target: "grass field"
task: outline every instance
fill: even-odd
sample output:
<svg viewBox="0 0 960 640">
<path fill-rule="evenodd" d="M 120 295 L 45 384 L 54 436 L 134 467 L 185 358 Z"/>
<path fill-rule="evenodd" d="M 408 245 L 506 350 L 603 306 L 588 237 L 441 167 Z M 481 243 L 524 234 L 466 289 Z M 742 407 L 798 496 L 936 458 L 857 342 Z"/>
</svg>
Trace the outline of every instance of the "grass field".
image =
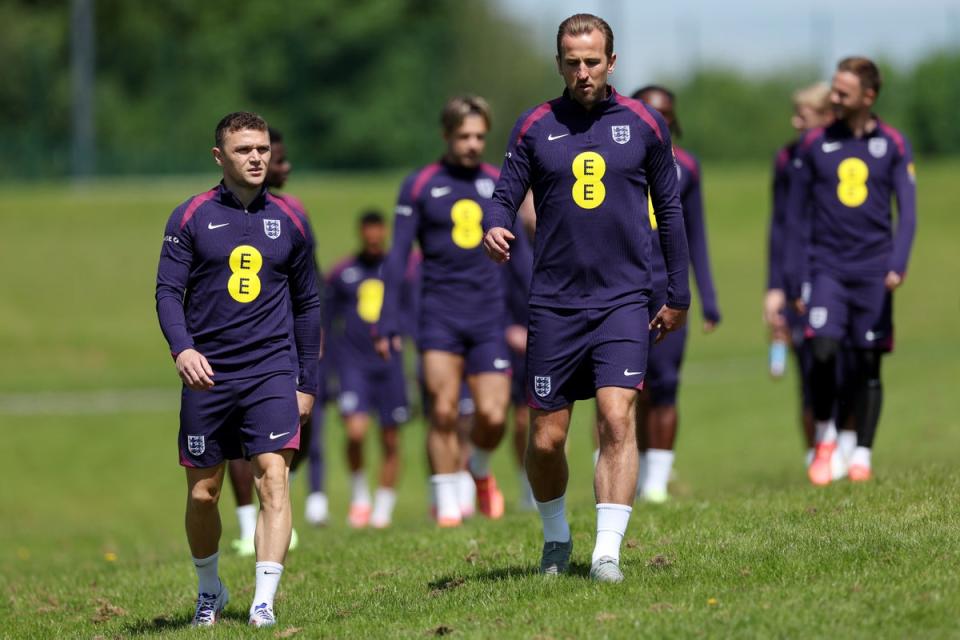
<svg viewBox="0 0 960 640">
<path fill-rule="evenodd" d="M 817 490 L 804 481 L 793 378 L 774 383 L 765 376 L 766 341 L 760 319 L 768 193 L 767 167 L 708 165 L 704 168 L 709 235 L 724 323 L 712 337 L 692 330 L 680 399 L 681 421 L 674 500 L 665 506 L 636 505 L 624 548 L 625 584 L 599 586 L 586 579 L 593 536 L 589 402 L 577 408 L 570 449 L 571 481 L 568 497 L 575 543 L 573 576 L 549 583 L 534 575 L 541 542 L 537 517 L 511 510 L 502 522 L 473 521 L 456 531 L 437 531 L 427 522 L 422 423 L 413 423 L 402 434 L 405 465 L 395 526 L 387 531 L 352 532 L 344 525 L 348 495 L 339 422 L 331 412 L 328 423 L 329 483 L 334 522 L 324 530 L 309 530 L 302 520 L 303 477 L 294 494 L 301 548 L 290 555 L 277 606 L 280 625 L 262 637 L 636 637 L 960 637 L 960 523 L 957 454 L 960 449 L 960 300 L 959 219 L 955 214 L 959 162 L 919 163 L 919 230 L 907 283 L 896 297 L 897 353 L 885 362 L 886 402 L 875 453 L 876 481 L 863 487 L 841 484 Z M 6 599 L 0 613 L 0 637 L 188 637 L 196 583 L 182 530 L 184 484 L 175 451 L 179 386 L 153 311 L 153 286 L 164 221 L 175 204 L 213 184 L 213 176 L 154 181 L 100 182 L 85 186 L 38 184 L 0 187 L 4 228 L 0 251 L 4 303 L 0 307 L 0 423 L 11 460 L 0 503 L 0 587 Z M 291 188 L 310 207 L 325 267 L 353 248 L 353 215 L 367 204 L 390 209 L 400 175 L 294 176 Z M 225 555 L 220 567 L 233 596 L 224 624 L 203 637 L 236 637 L 244 634 L 253 581 L 252 562 Z M 517 484 L 510 454 L 502 447 L 494 466 L 512 503 Z M 222 502 L 226 539 L 236 536 L 232 498 Z"/>
</svg>

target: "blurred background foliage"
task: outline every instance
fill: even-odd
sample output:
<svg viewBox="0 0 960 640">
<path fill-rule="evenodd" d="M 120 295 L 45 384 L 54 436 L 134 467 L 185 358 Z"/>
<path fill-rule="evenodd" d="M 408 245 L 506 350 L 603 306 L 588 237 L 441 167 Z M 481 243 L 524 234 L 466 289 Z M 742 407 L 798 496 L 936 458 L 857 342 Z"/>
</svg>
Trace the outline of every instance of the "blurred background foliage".
<svg viewBox="0 0 960 640">
<path fill-rule="evenodd" d="M 514 119 L 526 108 L 557 95 L 562 87 L 554 67 L 553 52 L 534 47 L 525 26 L 508 22 L 490 2 L 450 0 L 327 0 L 315 3 L 280 0 L 274 2 L 98 0 L 95 4 L 95 174 L 190 173 L 208 169 L 214 124 L 226 111 L 255 109 L 284 132 L 299 169 L 370 169 L 408 167 L 434 159 L 440 151 L 438 114 L 444 100 L 455 93 L 472 92 L 485 96 L 495 109 L 489 159 L 496 163 Z M 71 170 L 70 4 L 61 0 L 5 0 L 0 9 L 0 129 L 8 152 L 0 156 L 0 177 L 63 177 Z M 792 90 L 817 78 L 816 70 L 801 67 L 761 76 L 703 66 L 683 79 L 657 78 L 676 90 L 685 135 L 681 143 L 708 160 L 765 160 L 792 135 L 788 122 Z M 878 109 L 883 118 L 906 132 L 920 154 L 960 153 L 960 120 L 953 115 L 960 102 L 960 49 L 931 55 L 909 70 L 884 64 L 886 78 Z M 617 87 L 626 94 L 637 87 Z"/>
</svg>

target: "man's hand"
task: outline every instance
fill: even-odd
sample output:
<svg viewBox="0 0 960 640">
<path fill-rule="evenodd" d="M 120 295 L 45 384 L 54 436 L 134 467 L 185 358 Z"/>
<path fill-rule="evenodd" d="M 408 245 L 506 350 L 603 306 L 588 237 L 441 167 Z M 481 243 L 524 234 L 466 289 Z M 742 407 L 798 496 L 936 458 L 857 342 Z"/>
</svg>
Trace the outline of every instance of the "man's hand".
<svg viewBox="0 0 960 640">
<path fill-rule="evenodd" d="M 703 324 L 703 332 L 706 334 L 711 334 L 716 330 L 717 324 L 716 322 L 709 320 L 705 320 Z"/>
<path fill-rule="evenodd" d="M 674 331 L 682 327 L 686 321 L 687 310 L 681 309 L 674 309 L 667 306 L 663 305 L 655 317 L 649 324 L 649 329 L 659 331 L 655 339 L 655 344 L 661 342 L 669 332 Z"/>
<path fill-rule="evenodd" d="M 900 286 L 903 280 L 902 276 L 896 272 L 891 271 L 886 274 L 885 280 L 885 286 L 888 291 L 893 291 Z"/>
<path fill-rule="evenodd" d="M 515 240 L 515 236 L 507 229 L 500 227 L 493 227 L 484 235 L 483 244 L 488 256 L 498 264 L 508 261 L 510 257 L 510 246 L 509 241 Z"/>
<path fill-rule="evenodd" d="M 382 359 L 389 360 L 394 352 L 398 353 L 402 351 L 402 340 L 400 336 L 393 336 L 392 339 L 387 337 L 382 337 L 376 338 L 374 343 L 375 349 Z"/>
<path fill-rule="evenodd" d="M 766 324 L 772 329 L 776 330 L 785 326 L 785 319 L 782 315 L 786 305 L 786 297 L 783 289 L 769 289 L 765 295 L 763 309 L 763 317 Z"/>
<path fill-rule="evenodd" d="M 310 419 L 315 401 L 315 396 L 298 391 L 297 390 L 296 395 L 301 426 L 304 424 Z"/>
<path fill-rule="evenodd" d="M 179 353 L 176 358 L 176 367 L 181 380 L 189 389 L 201 391 L 208 390 L 214 386 L 213 377 L 214 373 L 206 358 L 196 350 L 189 348 Z"/>
</svg>

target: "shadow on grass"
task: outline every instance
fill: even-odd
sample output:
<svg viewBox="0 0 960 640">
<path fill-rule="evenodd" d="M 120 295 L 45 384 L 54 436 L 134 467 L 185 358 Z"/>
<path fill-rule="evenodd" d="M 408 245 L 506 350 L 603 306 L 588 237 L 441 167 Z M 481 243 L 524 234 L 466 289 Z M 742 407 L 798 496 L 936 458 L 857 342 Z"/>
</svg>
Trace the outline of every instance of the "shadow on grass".
<svg viewBox="0 0 960 640">
<path fill-rule="evenodd" d="M 136 636 L 152 635 L 184 628 L 189 628 L 192 621 L 192 615 L 185 613 L 177 616 L 159 616 L 149 620 L 142 619 L 127 623 L 122 630 L 125 635 Z M 220 621 L 239 622 L 246 625 L 248 621 L 248 615 L 238 611 L 225 611 L 221 614 Z"/>
<path fill-rule="evenodd" d="M 467 575 L 450 575 L 441 577 L 428 583 L 428 587 L 433 595 L 452 590 L 469 582 L 498 582 L 526 578 L 540 575 L 537 566 L 525 565 L 523 566 L 510 566 L 481 571 Z M 589 578 L 590 564 L 572 562 L 567 573 L 567 577 Z"/>
</svg>

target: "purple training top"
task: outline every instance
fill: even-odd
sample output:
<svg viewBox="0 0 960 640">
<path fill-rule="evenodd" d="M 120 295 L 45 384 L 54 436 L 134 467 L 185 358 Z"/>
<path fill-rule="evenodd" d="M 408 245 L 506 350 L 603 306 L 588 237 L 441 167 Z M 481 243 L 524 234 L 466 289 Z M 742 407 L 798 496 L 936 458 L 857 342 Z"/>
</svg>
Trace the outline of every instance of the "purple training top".
<svg viewBox="0 0 960 640">
<path fill-rule="evenodd" d="M 797 298 L 806 255 L 803 249 L 803 237 L 810 237 L 809 258 L 812 273 L 824 271 L 842 276 L 864 276 L 883 275 L 890 271 L 905 275 L 916 224 L 916 193 L 914 168 L 909 144 L 901 133 L 878 119 L 875 130 L 858 139 L 843 121 L 809 132 L 800 143 L 794 163 L 786 206 L 787 225 L 785 279 L 791 298 Z M 893 230 L 891 197 L 894 193 L 897 199 L 899 220 L 895 234 Z"/>
<path fill-rule="evenodd" d="M 312 394 L 317 393 L 320 337 L 320 302 L 313 246 L 302 219 L 287 203 L 263 189 L 247 208 L 222 183 L 207 192 L 191 198 L 174 210 L 167 223 L 158 268 L 156 295 L 159 323 L 173 355 L 193 347 L 208 359 L 217 381 L 258 376 L 267 373 L 293 371 L 288 319 L 292 311 L 299 370 L 298 390 Z"/>
<path fill-rule="evenodd" d="M 414 240 L 418 241 L 423 257 L 421 266 L 422 284 L 420 296 L 421 314 L 446 317 L 462 317 L 500 323 L 504 316 L 504 302 L 498 265 L 488 259 L 482 245 L 483 223 L 491 206 L 499 171 L 488 163 L 472 170 L 439 161 L 414 172 L 403 182 L 395 212 L 393 240 L 384 268 L 385 294 L 382 316 L 378 329 L 380 335 L 399 334 L 401 322 L 401 284 Z M 511 260 L 507 267 L 530 273 L 532 258 L 520 250 Z M 515 234 L 524 234 L 518 223 L 513 230 Z"/>
<path fill-rule="evenodd" d="M 532 188 L 537 218 L 530 305 L 564 308 L 607 308 L 650 295 L 653 285 L 652 233 L 648 221 L 648 192 L 654 208 L 667 269 L 667 302 L 672 308 L 687 309 L 690 303 L 687 242 L 684 233 L 676 167 L 668 127 L 660 114 L 643 102 L 622 97 L 611 86 L 610 95 L 588 111 L 565 94 L 528 111 L 519 118 L 513 130 L 490 212 L 484 222 L 485 230 L 494 227 L 511 228 L 528 188 Z"/>
</svg>

